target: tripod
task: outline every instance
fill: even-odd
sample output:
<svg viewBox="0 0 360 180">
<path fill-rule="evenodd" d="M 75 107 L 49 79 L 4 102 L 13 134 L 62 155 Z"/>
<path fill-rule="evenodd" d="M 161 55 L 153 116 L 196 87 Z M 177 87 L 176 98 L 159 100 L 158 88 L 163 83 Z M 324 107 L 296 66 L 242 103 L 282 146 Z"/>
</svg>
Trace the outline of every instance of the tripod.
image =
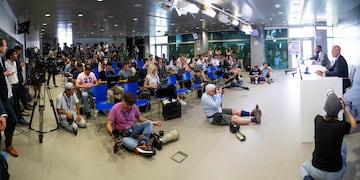
<svg viewBox="0 0 360 180">
<path fill-rule="evenodd" d="M 51 89 L 48 89 L 46 84 L 44 83 L 40 83 L 37 90 L 35 90 L 36 97 L 35 98 L 29 124 L 29 129 L 39 133 L 39 143 L 42 143 L 43 141 L 43 135 L 46 133 L 48 133 L 59 129 L 59 124 L 56 111 L 54 105 L 50 90 Z M 48 131 L 44 132 L 43 127 L 44 117 L 43 113 L 45 109 L 45 92 L 46 92 L 53 111 L 53 114 L 55 118 L 56 123 L 57 127 Z M 32 123 L 34 115 L 35 109 L 37 106 L 38 104 L 39 112 L 39 130 L 36 130 L 32 128 Z M 41 91 L 42 85 L 44 89 L 43 94 L 41 94 Z M 38 103 L 39 101 L 39 105 Z"/>
</svg>

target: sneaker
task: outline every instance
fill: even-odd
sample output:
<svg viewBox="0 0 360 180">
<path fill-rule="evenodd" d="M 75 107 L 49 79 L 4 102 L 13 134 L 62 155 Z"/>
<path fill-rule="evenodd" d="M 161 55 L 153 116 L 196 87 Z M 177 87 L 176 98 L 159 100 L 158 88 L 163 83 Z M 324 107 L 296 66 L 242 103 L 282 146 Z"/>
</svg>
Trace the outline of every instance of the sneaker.
<svg viewBox="0 0 360 180">
<path fill-rule="evenodd" d="M 180 99 L 179 102 L 180 104 L 184 106 L 188 104 L 184 101 Z"/>
<path fill-rule="evenodd" d="M 151 156 L 155 155 L 155 150 L 153 150 L 150 146 L 146 144 L 143 144 L 135 148 L 135 153 L 142 155 L 146 157 L 153 157 Z"/>
<path fill-rule="evenodd" d="M 257 125 L 258 124 L 262 123 L 261 122 L 262 111 L 260 110 L 258 105 L 256 105 L 255 109 L 251 112 L 251 116 L 254 116 L 256 120 Z"/>
<path fill-rule="evenodd" d="M 241 87 L 244 88 L 242 89 L 249 90 L 249 88 L 247 87 Z"/>
</svg>

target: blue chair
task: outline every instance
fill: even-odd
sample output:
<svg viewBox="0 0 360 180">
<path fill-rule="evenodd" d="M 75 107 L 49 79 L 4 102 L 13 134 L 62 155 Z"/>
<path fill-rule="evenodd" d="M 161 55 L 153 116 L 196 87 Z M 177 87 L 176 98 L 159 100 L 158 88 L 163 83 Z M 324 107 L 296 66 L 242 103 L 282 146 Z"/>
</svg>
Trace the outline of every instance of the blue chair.
<svg viewBox="0 0 360 180">
<path fill-rule="evenodd" d="M 138 82 L 130 82 L 132 83 L 128 83 L 122 84 L 125 93 L 129 93 L 129 92 L 134 94 L 137 97 L 138 91 Z M 150 105 L 150 99 L 139 99 L 137 98 L 135 104 L 139 107 L 140 106 Z"/>
<path fill-rule="evenodd" d="M 107 95 L 108 85 L 106 84 L 100 84 L 92 87 L 93 94 L 95 98 L 95 106 L 97 110 L 110 110 L 113 106 L 115 104 L 111 103 L 108 103 L 107 100 Z"/>
<path fill-rule="evenodd" d="M 176 85 L 174 86 L 177 87 L 176 79 L 176 75 L 171 75 L 169 76 L 168 77 L 168 84 L 172 85 Z M 189 90 L 186 88 L 179 88 L 181 89 L 176 88 L 176 93 L 184 94 Z"/>
<path fill-rule="evenodd" d="M 191 76 L 190 72 L 187 71 L 183 73 L 182 76 L 182 80 L 187 80 L 185 81 L 191 80 Z M 202 87 L 201 83 L 199 84 L 192 83 L 191 89 L 195 89 L 200 88 Z"/>
<path fill-rule="evenodd" d="M 93 68 L 92 72 L 93 72 L 98 80 L 99 77 L 99 73 L 98 68 Z"/>
<path fill-rule="evenodd" d="M 119 61 L 113 61 L 112 64 L 112 69 L 116 69 L 117 67 L 117 63 L 118 65 Z"/>
</svg>

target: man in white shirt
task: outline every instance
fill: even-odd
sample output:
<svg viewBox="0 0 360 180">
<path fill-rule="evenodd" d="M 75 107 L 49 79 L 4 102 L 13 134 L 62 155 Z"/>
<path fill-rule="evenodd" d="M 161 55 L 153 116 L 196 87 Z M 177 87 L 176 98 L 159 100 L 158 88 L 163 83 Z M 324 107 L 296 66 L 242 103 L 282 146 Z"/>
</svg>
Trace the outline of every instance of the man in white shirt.
<svg viewBox="0 0 360 180">
<path fill-rule="evenodd" d="M 85 128 L 86 126 L 86 121 L 81 117 L 80 112 L 80 106 L 79 101 L 75 93 L 74 94 L 75 88 L 75 87 L 73 83 L 69 82 L 67 83 L 66 83 L 64 92 L 60 93 L 57 97 L 56 102 L 56 107 L 59 119 L 61 126 L 77 135 L 77 131 L 78 127 Z M 76 113 L 74 110 L 74 104 L 76 107 Z"/>
<path fill-rule="evenodd" d="M 24 125 L 28 125 L 28 122 L 21 116 L 20 105 L 20 95 L 19 82 L 17 68 L 16 60 L 18 59 L 18 54 L 15 49 L 11 49 L 7 52 L 6 56 L 8 60 L 5 61 L 5 66 L 8 71 L 12 73 L 7 76 L 7 77 L 11 86 L 13 95 L 14 105 L 14 111 L 19 120 L 19 123 Z"/>
</svg>

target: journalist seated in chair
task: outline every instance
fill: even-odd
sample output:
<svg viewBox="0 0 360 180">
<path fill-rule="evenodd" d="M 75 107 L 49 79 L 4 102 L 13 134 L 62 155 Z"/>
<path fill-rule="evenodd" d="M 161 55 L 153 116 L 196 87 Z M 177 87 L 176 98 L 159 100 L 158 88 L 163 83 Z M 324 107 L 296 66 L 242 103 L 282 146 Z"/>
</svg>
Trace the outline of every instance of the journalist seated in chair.
<svg viewBox="0 0 360 180">
<path fill-rule="evenodd" d="M 141 115 L 138 108 L 135 104 L 136 98 L 134 94 L 130 93 L 126 93 L 122 102 L 115 104 L 112 108 L 109 114 L 108 119 L 106 126 L 107 131 L 112 137 L 115 143 L 119 143 L 129 151 L 133 151 L 141 155 L 148 156 L 154 155 L 154 152 L 148 144 L 150 136 L 153 131 L 153 125 L 161 126 L 160 121 L 153 121 L 149 120 Z M 137 119 L 138 123 L 135 123 L 135 119 Z M 122 136 L 118 137 L 119 132 Z"/>
<path fill-rule="evenodd" d="M 145 78 L 144 84 L 144 88 L 150 90 L 150 94 L 153 95 L 155 95 L 159 97 L 168 97 L 171 99 L 175 99 L 175 98 L 183 105 L 187 105 L 187 103 L 180 98 L 177 94 L 176 91 L 176 87 L 172 85 L 169 85 L 165 87 L 161 87 L 160 84 L 160 79 L 158 75 L 157 74 L 157 68 L 155 64 L 151 64 L 148 69 L 148 73 Z"/>
<path fill-rule="evenodd" d="M 75 93 L 75 87 L 73 83 L 69 82 L 65 84 L 65 90 L 57 96 L 56 101 L 56 107 L 59 119 L 61 126 L 77 135 L 77 133 L 78 127 L 85 128 L 86 126 L 86 122 L 82 116 L 80 114 L 80 106 L 79 101 Z M 74 104 L 76 108 L 76 111 L 74 111 Z"/>
<path fill-rule="evenodd" d="M 108 102 L 113 103 L 115 102 L 115 100 L 121 101 L 121 100 L 124 95 L 124 90 L 122 87 L 118 86 L 116 86 L 116 83 L 109 83 L 106 79 L 110 76 L 115 76 L 115 73 L 112 68 L 112 64 L 113 63 L 109 62 L 107 63 L 106 64 L 105 69 L 99 73 L 99 83 L 103 84 L 108 83 L 107 100 Z"/>
<path fill-rule="evenodd" d="M 123 65 L 123 69 L 117 74 L 121 77 L 120 78 L 119 82 L 122 83 L 126 83 L 128 79 L 130 76 L 134 76 L 134 72 L 131 69 L 131 65 L 129 61 L 125 61 Z"/>
<path fill-rule="evenodd" d="M 87 120 L 88 119 L 91 117 L 90 109 L 90 104 L 89 97 L 92 97 L 93 95 L 92 90 L 92 86 L 96 85 L 97 84 L 97 80 L 95 75 L 92 71 L 91 73 L 91 66 L 87 65 L 85 67 L 85 71 L 80 73 L 77 78 L 76 83 L 76 87 L 80 88 L 83 102 L 84 106 L 84 110 L 86 115 Z"/>
<path fill-rule="evenodd" d="M 231 122 L 241 125 L 245 125 L 253 122 L 257 124 L 261 124 L 261 119 L 262 113 L 257 104 L 255 108 L 251 113 L 247 111 L 234 108 L 221 108 L 222 101 L 224 94 L 224 89 L 220 88 L 216 88 L 215 84 L 208 84 L 205 88 L 205 92 L 201 98 L 201 105 L 209 123 L 217 125 L 227 125 Z"/>
<path fill-rule="evenodd" d="M 64 75 L 69 83 L 70 82 L 71 82 L 73 75 L 73 74 L 77 67 L 76 66 L 76 58 L 72 58 L 69 64 L 66 65 L 64 69 Z"/>
</svg>

